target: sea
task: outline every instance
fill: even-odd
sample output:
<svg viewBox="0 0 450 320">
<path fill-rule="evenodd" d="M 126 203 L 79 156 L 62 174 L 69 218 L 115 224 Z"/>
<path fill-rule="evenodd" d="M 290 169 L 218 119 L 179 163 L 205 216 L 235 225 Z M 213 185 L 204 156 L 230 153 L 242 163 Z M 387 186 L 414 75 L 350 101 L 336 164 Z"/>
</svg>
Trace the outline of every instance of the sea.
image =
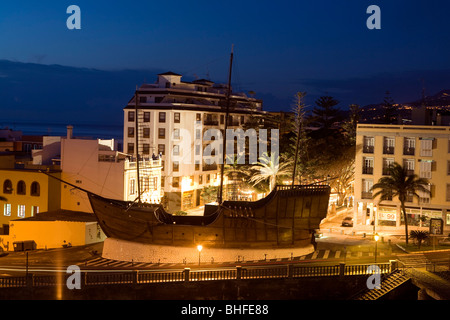
<svg viewBox="0 0 450 320">
<path fill-rule="evenodd" d="M 44 123 L 40 122 L 26 121 L 4 120 L 0 119 L 0 129 L 4 129 L 8 128 L 17 131 L 22 131 L 22 135 L 36 135 L 59 136 L 67 136 L 67 125 L 73 125 L 73 137 L 78 138 L 109 139 L 113 138 L 117 140 L 123 140 L 123 124 L 120 123 L 116 124 L 109 124 L 93 122 L 84 122 L 66 123 L 50 122 Z"/>
</svg>

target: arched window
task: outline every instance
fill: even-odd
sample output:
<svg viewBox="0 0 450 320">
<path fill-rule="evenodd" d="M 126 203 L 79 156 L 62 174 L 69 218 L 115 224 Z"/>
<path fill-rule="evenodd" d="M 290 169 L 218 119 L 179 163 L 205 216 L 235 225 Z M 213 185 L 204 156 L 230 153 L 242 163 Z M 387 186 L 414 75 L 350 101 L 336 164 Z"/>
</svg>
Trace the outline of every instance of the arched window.
<svg viewBox="0 0 450 320">
<path fill-rule="evenodd" d="M 38 182 L 34 181 L 31 185 L 31 190 L 30 194 L 33 196 L 40 196 L 40 186 Z"/>
<path fill-rule="evenodd" d="M 12 184 L 11 180 L 8 179 L 4 181 L 3 188 L 3 193 L 6 194 L 11 194 L 12 192 Z"/>
<path fill-rule="evenodd" d="M 17 194 L 21 195 L 25 195 L 26 193 L 26 186 L 25 182 L 21 180 L 21 181 L 18 182 L 17 187 Z"/>
</svg>

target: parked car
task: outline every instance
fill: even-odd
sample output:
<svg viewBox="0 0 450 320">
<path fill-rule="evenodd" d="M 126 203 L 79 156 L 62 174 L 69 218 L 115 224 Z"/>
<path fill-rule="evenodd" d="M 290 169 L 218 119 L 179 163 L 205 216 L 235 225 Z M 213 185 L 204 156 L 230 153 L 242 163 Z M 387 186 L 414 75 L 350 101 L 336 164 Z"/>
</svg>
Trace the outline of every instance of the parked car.
<svg viewBox="0 0 450 320">
<path fill-rule="evenodd" d="M 342 224 L 343 227 L 353 227 L 353 218 L 351 217 L 347 217 L 343 219 Z"/>
</svg>

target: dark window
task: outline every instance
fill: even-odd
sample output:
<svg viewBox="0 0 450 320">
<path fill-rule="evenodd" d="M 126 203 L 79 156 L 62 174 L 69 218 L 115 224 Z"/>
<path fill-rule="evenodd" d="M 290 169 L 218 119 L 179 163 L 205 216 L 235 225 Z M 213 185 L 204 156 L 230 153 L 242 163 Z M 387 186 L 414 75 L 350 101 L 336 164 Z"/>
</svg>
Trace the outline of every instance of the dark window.
<svg viewBox="0 0 450 320">
<path fill-rule="evenodd" d="M 135 112 L 133 111 L 129 111 L 128 114 L 128 121 L 131 122 L 135 121 Z"/>
<path fill-rule="evenodd" d="M 143 138 L 150 138 L 150 128 L 143 128 Z"/>
<path fill-rule="evenodd" d="M 201 115 L 202 114 L 198 113 L 196 115 L 196 121 L 201 121 Z"/>
<path fill-rule="evenodd" d="M 21 181 L 18 182 L 17 187 L 17 194 L 21 195 L 25 195 L 26 193 L 26 186 L 25 182 L 21 180 Z"/>
<path fill-rule="evenodd" d="M 11 194 L 12 192 L 12 182 L 8 179 L 9 180 L 5 180 L 3 186 L 3 193 L 6 194 Z"/>
<path fill-rule="evenodd" d="M 145 97 L 139 97 L 139 102 L 142 103 L 146 103 L 147 101 L 147 97 L 143 96 Z"/>
<path fill-rule="evenodd" d="M 161 123 L 165 123 L 166 121 L 166 113 L 164 112 L 159 112 L 159 122 Z"/>
<path fill-rule="evenodd" d="M 128 137 L 134 137 L 134 127 L 128 127 Z"/>
<path fill-rule="evenodd" d="M 158 144 L 158 154 L 166 155 L 165 154 L 165 145 L 163 144 Z"/>
<path fill-rule="evenodd" d="M 38 182 L 34 181 L 31 185 L 31 195 L 34 196 L 40 196 L 40 186 Z"/>
<path fill-rule="evenodd" d="M 172 180 L 172 187 L 177 188 L 179 187 L 179 177 L 173 177 Z"/>
<path fill-rule="evenodd" d="M 180 123 L 180 113 L 176 112 L 175 114 L 174 112 L 174 123 Z"/>
<path fill-rule="evenodd" d="M 126 151 L 130 154 L 133 154 L 134 152 L 134 143 L 128 143 L 128 151 Z"/>
<path fill-rule="evenodd" d="M 144 142 L 143 147 L 143 154 L 148 155 L 150 152 L 150 146 L 149 144 L 145 144 Z"/>
<path fill-rule="evenodd" d="M 173 170 L 174 172 L 178 172 L 179 170 L 179 163 L 178 161 L 174 161 L 173 164 Z"/>
<path fill-rule="evenodd" d="M 159 128 L 159 132 L 158 136 L 160 139 L 164 139 L 165 137 L 165 128 Z"/>
<path fill-rule="evenodd" d="M 144 112 L 144 122 L 150 122 L 150 112 Z"/>
</svg>

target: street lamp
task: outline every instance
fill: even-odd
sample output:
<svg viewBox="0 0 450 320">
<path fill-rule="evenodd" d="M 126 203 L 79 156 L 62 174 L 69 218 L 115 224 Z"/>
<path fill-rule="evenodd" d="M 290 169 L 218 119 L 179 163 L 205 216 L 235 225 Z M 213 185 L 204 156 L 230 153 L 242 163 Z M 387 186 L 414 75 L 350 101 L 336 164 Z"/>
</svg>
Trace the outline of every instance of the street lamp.
<svg viewBox="0 0 450 320">
<path fill-rule="evenodd" d="M 201 256 L 201 252 L 203 248 L 203 246 L 202 245 L 198 245 L 197 248 L 197 249 L 199 253 L 199 263 L 198 263 L 200 266 Z"/>
<path fill-rule="evenodd" d="M 374 235 L 375 245 L 375 264 L 377 261 L 377 244 L 379 240 L 380 237 L 379 236 L 376 232 Z"/>
</svg>

